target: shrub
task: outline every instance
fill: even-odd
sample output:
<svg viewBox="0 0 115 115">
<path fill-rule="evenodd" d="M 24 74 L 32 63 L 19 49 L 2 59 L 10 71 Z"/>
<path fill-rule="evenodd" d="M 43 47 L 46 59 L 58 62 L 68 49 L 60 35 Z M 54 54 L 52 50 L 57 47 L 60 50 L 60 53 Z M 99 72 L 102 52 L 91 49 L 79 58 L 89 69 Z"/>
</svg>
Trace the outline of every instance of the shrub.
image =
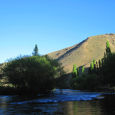
<svg viewBox="0 0 115 115">
<path fill-rule="evenodd" d="M 4 66 L 4 68 L 2 68 L 2 70 L 7 77 L 8 75 L 8 78 L 9 82 L 18 88 L 19 88 L 20 92 L 22 92 L 22 91 L 25 87 L 29 88 L 32 92 L 33 93 L 46 93 L 53 89 L 55 85 L 55 81 L 54 79 L 57 74 L 63 69 L 61 68 L 60 67 L 60 63 L 59 63 L 55 60 L 50 58 L 47 56 L 30 56 L 32 57 L 25 58 L 21 58 L 15 59 L 11 61 L 8 62 L 7 65 Z"/>
<path fill-rule="evenodd" d="M 81 76 L 77 76 L 77 77 L 72 79 L 70 83 L 71 88 L 74 89 L 79 89 L 77 90 L 81 89 L 81 83 L 83 82 L 84 78 Z"/>
<path fill-rule="evenodd" d="M 86 75 L 82 83 L 81 82 L 82 89 L 89 90 L 91 90 L 99 87 L 100 85 L 100 80 L 99 76 L 98 76 L 95 74 L 89 74 L 87 75 Z"/>
<path fill-rule="evenodd" d="M 81 76 L 77 76 L 77 77 L 72 79 L 70 83 L 70 85 L 72 89 L 83 90 L 90 90 L 100 87 L 100 80 L 99 76 L 98 76 L 95 74 L 89 74 L 85 76 L 85 78 Z"/>
</svg>

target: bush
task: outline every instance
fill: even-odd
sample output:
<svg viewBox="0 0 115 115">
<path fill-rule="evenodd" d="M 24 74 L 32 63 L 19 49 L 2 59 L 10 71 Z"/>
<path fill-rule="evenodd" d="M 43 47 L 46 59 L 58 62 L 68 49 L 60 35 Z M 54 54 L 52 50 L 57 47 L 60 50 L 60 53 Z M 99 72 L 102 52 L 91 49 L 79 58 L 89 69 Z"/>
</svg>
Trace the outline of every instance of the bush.
<svg viewBox="0 0 115 115">
<path fill-rule="evenodd" d="M 83 90 L 92 90 L 99 87 L 100 85 L 100 80 L 99 76 L 98 76 L 94 74 L 90 74 L 88 75 L 84 76 L 86 77 L 78 76 L 77 77 L 72 79 L 70 85 L 72 89 Z"/>
<path fill-rule="evenodd" d="M 100 85 L 100 80 L 99 76 L 98 76 L 95 74 L 88 74 L 90 75 L 86 75 L 83 82 L 82 83 L 82 88 L 88 90 L 92 90 L 99 87 Z"/>
<path fill-rule="evenodd" d="M 47 56 L 30 56 L 32 57 L 25 58 L 21 58 L 15 59 L 11 61 L 8 62 L 7 65 L 4 66 L 4 68 L 2 68 L 2 70 L 7 77 L 8 75 L 8 78 L 9 82 L 15 86 L 22 92 L 22 90 L 26 87 L 32 91 L 32 93 L 46 93 L 53 89 L 55 85 L 55 81 L 54 79 L 57 74 L 63 69 L 61 67 L 60 69 L 60 64 L 55 60 L 52 59 Z"/>
<path fill-rule="evenodd" d="M 81 83 L 83 82 L 84 78 L 81 76 L 77 76 L 76 78 L 72 78 L 71 82 L 70 83 L 70 87 L 73 89 L 79 89 L 77 90 L 81 89 Z"/>
</svg>

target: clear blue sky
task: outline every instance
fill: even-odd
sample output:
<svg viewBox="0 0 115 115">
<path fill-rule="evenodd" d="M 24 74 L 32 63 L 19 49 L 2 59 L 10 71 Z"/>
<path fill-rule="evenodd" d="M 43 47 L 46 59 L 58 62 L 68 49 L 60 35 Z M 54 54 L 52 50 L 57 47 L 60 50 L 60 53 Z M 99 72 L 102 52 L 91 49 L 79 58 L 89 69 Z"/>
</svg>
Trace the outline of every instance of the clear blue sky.
<svg viewBox="0 0 115 115">
<path fill-rule="evenodd" d="M 115 0 L 0 0 L 0 63 L 4 63 L 7 59 L 14 58 L 21 54 L 22 55 L 31 55 L 35 46 L 35 44 L 37 44 L 39 51 L 40 54 L 45 54 L 53 52 L 68 47 L 72 46 L 82 41 L 88 37 L 98 35 L 109 33 L 115 33 Z"/>
</svg>

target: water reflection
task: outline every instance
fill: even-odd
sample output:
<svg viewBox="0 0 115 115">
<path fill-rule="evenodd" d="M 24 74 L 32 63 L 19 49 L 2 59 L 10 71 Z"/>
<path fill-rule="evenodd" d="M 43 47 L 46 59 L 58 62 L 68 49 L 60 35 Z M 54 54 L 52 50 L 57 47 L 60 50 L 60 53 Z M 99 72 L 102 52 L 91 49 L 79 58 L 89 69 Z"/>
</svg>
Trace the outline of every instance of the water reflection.
<svg viewBox="0 0 115 115">
<path fill-rule="evenodd" d="M 71 90 L 67 89 L 62 91 L 62 93 L 61 95 L 59 90 L 56 91 L 54 95 L 50 96 L 42 97 L 33 97 L 35 98 L 28 96 L 24 97 L 16 96 L 0 96 L 0 115 L 4 114 L 7 115 L 29 115 L 37 115 L 35 114 L 44 115 L 63 115 L 61 114 L 70 115 L 107 115 L 111 114 L 114 115 L 115 107 L 115 97 L 113 94 L 112 96 L 108 95 L 103 98 L 101 98 L 105 96 L 103 96 L 100 97 L 98 96 L 103 93 L 85 92 L 80 92 L 77 90 Z"/>
</svg>

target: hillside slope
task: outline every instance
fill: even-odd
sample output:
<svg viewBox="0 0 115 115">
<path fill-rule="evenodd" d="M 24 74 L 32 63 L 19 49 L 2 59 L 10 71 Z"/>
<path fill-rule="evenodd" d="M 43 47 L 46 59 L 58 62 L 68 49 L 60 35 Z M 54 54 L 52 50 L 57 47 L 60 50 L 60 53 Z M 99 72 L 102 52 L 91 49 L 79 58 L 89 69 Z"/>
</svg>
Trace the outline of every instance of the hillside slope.
<svg viewBox="0 0 115 115">
<path fill-rule="evenodd" d="M 113 33 L 109 34 L 106 34 L 94 36 L 89 37 L 83 41 L 78 44 L 74 45 L 75 46 L 68 47 L 58 51 L 47 54 L 48 55 L 53 58 L 57 60 L 63 64 L 61 65 L 63 65 L 66 72 L 68 73 L 72 72 L 73 66 L 73 64 L 76 64 L 76 66 L 81 68 L 84 64 L 85 68 L 90 66 L 90 62 L 94 61 L 93 60 L 93 59 L 97 60 L 101 59 L 104 55 L 105 50 L 106 46 L 106 41 L 108 40 L 110 44 L 111 51 L 114 52 L 115 52 L 115 34 L 111 34 Z"/>
</svg>

